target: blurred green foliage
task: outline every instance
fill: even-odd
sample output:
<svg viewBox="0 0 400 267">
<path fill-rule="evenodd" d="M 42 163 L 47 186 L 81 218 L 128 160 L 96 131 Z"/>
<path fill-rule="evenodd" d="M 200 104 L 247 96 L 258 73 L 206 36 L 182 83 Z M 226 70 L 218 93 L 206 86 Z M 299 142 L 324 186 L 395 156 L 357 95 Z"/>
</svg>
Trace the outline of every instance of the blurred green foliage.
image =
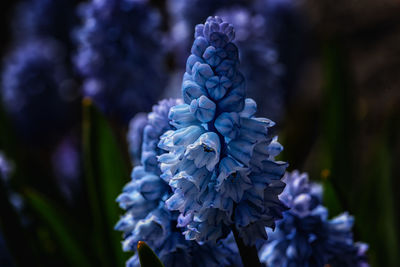
<svg viewBox="0 0 400 267">
<path fill-rule="evenodd" d="M 93 231 L 88 234 L 93 236 L 94 246 L 97 246 L 98 257 L 103 258 L 102 263 L 105 266 L 123 266 L 125 259 L 120 246 L 121 234 L 113 230 L 113 228 L 119 217 L 120 211 L 115 201 L 123 186 L 129 178 L 129 167 L 124 159 L 111 129 L 104 117 L 94 107 L 89 99 L 84 99 L 83 104 L 83 147 L 85 174 L 88 189 L 90 205 L 93 212 Z M 106 257 L 111 254 L 111 259 Z M 97 233 L 104 233 L 102 236 Z"/>
<path fill-rule="evenodd" d="M 361 121 L 358 114 L 360 109 L 359 93 L 353 88 L 351 73 L 348 69 L 349 65 L 347 51 L 339 40 L 324 40 L 321 51 L 323 82 L 321 106 L 309 108 L 299 105 L 290 111 L 285 126 L 282 130 L 283 134 L 282 143 L 285 148 L 283 159 L 288 160 L 291 169 L 298 169 L 309 173 L 311 178 L 322 183 L 324 187 L 324 203 L 328 207 L 331 218 L 346 210 L 355 217 L 355 240 L 369 243 L 369 257 L 371 266 L 398 266 L 399 239 L 398 200 L 395 195 L 399 193 L 398 170 L 396 154 L 399 148 L 399 113 L 394 111 L 389 112 L 391 117 L 385 119 L 382 123 L 383 127 L 375 130 L 374 134 L 364 132 L 362 125 L 366 121 Z"/>
<path fill-rule="evenodd" d="M 42 171 L 23 169 L 19 161 L 13 161 L 17 167 L 12 179 L 13 183 L 12 189 L 7 188 L 1 183 L 2 206 L 0 225 L 13 255 L 17 266 L 35 266 L 124 266 L 126 260 L 129 255 L 122 252 L 121 245 L 121 234 L 113 230 L 114 224 L 118 221 L 120 210 L 115 200 L 124 184 L 129 180 L 129 171 L 131 167 L 128 159 L 124 158 L 121 148 L 109 123 L 90 102 L 87 98 L 83 103 L 83 123 L 82 127 L 84 174 L 84 188 L 82 194 L 86 196 L 72 206 L 67 204 L 64 198 L 58 199 L 39 191 L 42 187 L 35 185 L 35 179 L 39 179 L 38 174 Z M 1 150 L 5 151 L 7 156 L 12 159 L 18 159 L 25 151 L 17 149 L 9 143 L 13 135 L 8 131 L 1 131 Z M 24 201 L 23 213 L 27 220 L 24 226 L 21 222 L 21 217 L 15 210 L 7 197 L 11 190 L 21 195 Z M 54 190 L 55 195 L 61 195 L 53 179 L 53 184 L 49 183 L 44 191 Z M 3 123 L 6 116 L 0 116 Z"/>
</svg>

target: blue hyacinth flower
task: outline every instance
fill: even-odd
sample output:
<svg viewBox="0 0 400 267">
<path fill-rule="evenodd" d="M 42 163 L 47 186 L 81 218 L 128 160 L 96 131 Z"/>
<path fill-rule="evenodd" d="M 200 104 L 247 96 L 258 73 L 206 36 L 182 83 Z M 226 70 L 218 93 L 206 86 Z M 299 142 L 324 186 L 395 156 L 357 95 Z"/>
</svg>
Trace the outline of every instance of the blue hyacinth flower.
<svg viewBox="0 0 400 267">
<path fill-rule="evenodd" d="M 218 266 L 240 266 L 237 248 L 232 241 L 232 237 L 217 243 L 207 243 L 199 244 L 194 241 L 185 240 L 183 230 L 175 226 L 185 224 L 187 218 L 180 216 L 179 212 L 168 210 L 166 206 L 173 205 L 168 202 L 172 194 L 172 190 L 166 181 L 162 178 L 160 168 L 156 158 L 167 151 L 157 146 L 161 135 L 168 135 L 169 131 L 173 131 L 177 128 L 169 122 L 168 116 L 176 112 L 180 113 L 181 100 L 171 99 L 160 101 L 145 118 L 134 118 L 142 121 L 142 130 L 131 128 L 128 137 L 131 145 L 140 143 L 140 159 L 141 165 L 137 165 L 132 171 L 131 180 L 123 189 L 123 191 L 117 199 L 121 208 L 126 211 L 114 228 L 123 232 L 124 241 L 122 243 L 124 251 L 135 251 L 138 241 L 145 241 L 157 254 L 165 266 L 197 266 L 201 267 Z M 182 132 L 171 139 L 165 141 L 165 147 L 170 147 L 174 144 L 200 144 L 202 141 L 195 142 L 205 132 L 194 129 L 191 133 Z M 196 171 L 197 166 L 191 171 L 207 173 L 207 164 L 211 168 L 208 158 L 202 158 L 204 147 L 193 146 L 190 153 L 200 159 L 198 164 L 202 165 L 206 162 L 205 166 Z M 127 267 L 141 266 L 136 253 L 127 263 Z M 214 142 L 208 142 L 208 149 L 218 150 Z M 189 170 L 181 176 L 192 174 Z M 172 112 L 171 107 L 178 108 Z M 139 140 L 133 140 L 141 135 Z M 168 160 L 173 162 L 173 158 Z"/>
<path fill-rule="evenodd" d="M 296 171 L 287 174 L 283 180 L 288 184 L 279 198 L 291 209 L 284 212 L 284 218 L 277 222 L 277 226 L 274 232 L 268 230 L 269 240 L 263 244 L 259 252 L 261 261 L 270 266 L 324 266 L 328 264 L 330 266 L 354 266 L 365 267 L 369 266 L 367 261 L 366 252 L 368 245 L 361 243 L 354 243 L 353 238 L 352 229 L 355 219 L 346 212 L 332 219 L 328 219 L 328 211 L 322 204 L 322 186 L 309 182 L 307 174 Z"/>
<path fill-rule="evenodd" d="M 180 217 L 179 226 L 183 228 L 186 239 L 200 242 L 217 241 L 225 237 L 235 228 L 247 245 L 254 245 L 257 239 L 266 239 L 265 226 L 272 227 L 287 207 L 277 199 L 285 185 L 280 180 L 287 166 L 285 162 L 278 162 L 273 159 L 282 149 L 276 139 L 270 136 L 269 129 L 275 124 L 268 119 L 253 117 L 257 109 L 255 101 L 246 97 L 245 79 L 239 70 L 239 51 L 234 43 L 235 33 L 233 26 L 218 17 L 209 17 L 205 24 L 196 25 L 195 37 L 182 82 L 182 96 L 184 103 L 171 108 L 169 116 L 170 124 L 177 128 L 165 132 L 160 138 L 159 147 L 167 152 L 158 157 L 163 180 L 168 183 L 173 192 L 165 202 L 170 211 L 179 211 Z"/>
</svg>

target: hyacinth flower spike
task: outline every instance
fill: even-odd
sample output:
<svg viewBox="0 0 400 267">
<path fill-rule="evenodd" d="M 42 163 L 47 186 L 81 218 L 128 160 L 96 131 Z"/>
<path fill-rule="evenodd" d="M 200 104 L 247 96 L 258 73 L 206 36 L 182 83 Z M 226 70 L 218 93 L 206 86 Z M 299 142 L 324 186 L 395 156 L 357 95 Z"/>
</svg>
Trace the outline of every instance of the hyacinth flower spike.
<svg viewBox="0 0 400 267">
<path fill-rule="evenodd" d="M 205 23 L 197 25 L 195 29 L 195 38 L 190 55 L 187 60 L 186 69 L 182 83 L 182 92 L 183 104 L 171 107 L 169 114 L 170 124 L 176 128 L 166 132 L 160 137 L 159 147 L 166 152 L 158 157 L 162 173 L 161 177 L 168 183 L 172 190 L 172 194 L 166 201 L 166 206 L 170 211 L 179 211 L 178 226 L 184 229 L 185 239 L 200 242 L 217 242 L 233 233 L 245 266 L 260 266 L 255 245 L 257 239 L 267 239 L 266 227 L 274 228 L 276 220 L 280 219 L 287 207 L 277 198 L 286 185 L 281 181 L 288 163 L 273 160 L 283 148 L 269 133 L 269 128 L 275 124 L 268 119 L 255 117 L 257 106 L 255 101 L 246 97 L 245 78 L 239 70 L 239 51 L 234 43 L 235 33 L 233 26 L 218 17 L 209 17 Z"/>
<path fill-rule="evenodd" d="M 157 147 L 159 137 L 165 132 L 176 129 L 174 125 L 169 124 L 168 115 L 171 107 L 182 104 L 181 100 L 170 99 L 161 101 L 153 107 L 153 111 L 143 118 L 143 114 L 133 118 L 131 125 L 141 125 L 141 128 L 131 127 L 128 136 L 131 148 L 134 145 L 141 147 L 133 155 L 142 164 L 136 166 L 132 172 L 132 180 L 124 187 L 123 191 L 117 199 L 121 208 L 127 211 L 114 228 L 124 233 L 123 250 L 128 251 L 135 251 L 140 241 L 145 241 L 154 251 L 166 267 L 194 266 L 199 267 L 222 266 L 237 266 L 236 263 L 240 261 L 238 254 L 230 239 L 218 242 L 217 244 L 208 242 L 200 245 L 196 241 L 185 240 L 182 229 L 175 226 L 185 223 L 185 218 L 179 217 L 179 212 L 166 209 L 165 201 L 171 196 L 172 191 L 167 182 L 161 178 L 161 170 L 157 163 L 157 156 L 167 152 Z M 215 155 L 208 158 L 196 158 L 199 166 L 207 163 L 201 168 L 196 172 L 204 172 L 213 165 Z M 127 263 L 128 267 L 140 266 L 137 252 Z M 193 144 L 190 150 L 192 156 L 199 154 L 197 144 Z M 208 144 L 211 148 L 215 145 L 207 140 Z"/>
<path fill-rule="evenodd" d="M 352 229 L 354 222 L 354 218 L 347 213 L 343 213 L 332 219 L 328 219 L 328 210 L 322 204 L 322 187 L 318 184 L 309 182 L 307 174 L 294 171 L 291 173 L 287 173 L 284 178 L 287 185 L 280 198 L 290 209 L 284 213 L 284 218 L 278 222 L 275 231 L 269 233 L 269 240 L 262 245 L 260 249 L 260 260 L 268 266 L 303 266 L 307 267 L 320 266 L 345 267 L 369 267 L 366 254 L 369 245 L 362 243 L 354 242 L 353 237 Z"/>
</svg>

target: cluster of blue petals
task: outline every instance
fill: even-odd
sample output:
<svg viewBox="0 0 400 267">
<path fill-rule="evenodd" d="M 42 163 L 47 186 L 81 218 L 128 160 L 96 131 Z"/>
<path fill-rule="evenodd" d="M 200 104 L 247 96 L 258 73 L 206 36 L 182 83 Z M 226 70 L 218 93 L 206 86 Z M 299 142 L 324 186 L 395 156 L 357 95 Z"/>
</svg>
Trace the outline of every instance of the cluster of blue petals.
<svg viewBox="0 0 400 267">
<path fill-rule="evenodd" d="M 82 26 L 75 31 L 75 38 L 78 46 L 78 50 L 74 60 L 76 67 L 83 78 L 83 90 L 85 95 L 91 97 L 104 113 L 126 123 L 139 111 L 148 111 L 160 95 L 165 86 L 164 72 L 164 53 L 161 44 L 161 21 L 159 13 L 149 5 L 148 0 L 111 0 L 97 1 L 93 0 L 80 6 L 79 15 L 82 20 Z"/>
<path fill-rule="evenodd" d="M 231 266 L 235 261 L 239 263 L 237 249 L 229 240 L 215 244 L 198 244 L 197 242 L 185 240 L 181 230 L 177 226 L 179 213 L 166 209 L 165 202 L 173 193 L 168 185 L 160 176 L 161 172 L 158 166 L 157 157 L 166 151 L 156 147 L 163 132 L 176 128 L 168 123 L 168 115 L 171 107 L 183 103 L 179 100 L 171 99 L 159 102 L 148 115 L 142 131 L 141 146 L 141 165 L 135 167 L 132 172 L 132 179 L 124 188 L 122 193 L 117 200 L 126 213 L 117 224 L 115 228 L 124 233 L 123 250 L 128 251 L 135 251 L 138 241 L 145 241 L 157 254 L 166 266 Z M 127 262 L 127 266 L 140 266 L 137 253 Z"/>
<path fill-rule="evenodd" d="M 182 85 L 183 104 L 172 107 L 169 113 L 170 123 L 177 129 L 167 131 L 161 136 L 159 147 L 168 152 L 159 156 L 160 167 L 163 173 L 161 177 L 173 188 L 173 193 L 166 202 L 168 209 L 179 211 L 178 226 L 183 227 L 186 239 L 201 242 L 218 240 L 227 236 L 235 226 L 244 242 L 249 245 L 255 244 L 257 239 L 267 238 L 265 227 L 274 227 L 275 222 L 286 208 L 278 198 L 285 185 L 281 180 L 287 166 L 284 162 L 276 162 L 273 158 L 281 152 L 282 146 L 267 131 L 275 124 L 268 119 L 254 117 L 257 110 L 255 101 L 246 97 L 245 79 L 239 70 L 239 54 L 237 46 L 232 42 L 235 36 L 234 26 L 217 17 L 209 17 L 205 24 L 196 25 L 195 38 L 187 63 Z"/>
<path fill-rule="evenodd" d="M 260 260 L 270 266 L 304 266 L 306 267 L 330 265 L 329 266 L 341 267 L 352 266 L 365 267 L 369 266 L 367 260 L 366 253 L 368 246 L 363 243 L 355 243 L 353 240 L 352 228 L 354 223 L 354 218 L 347 213 L 343 213 L 332 219 L 328 219 L 328 211 L 322 204 L 322 187 L 318 184 L 314 184 L 309 182 L 307 174 L 296 171 L 291 173 L 287 173 L 283 180 L 287 185 L 280 198 L 290 209 L 284 213 L 284 218 L 278 222 L 275 231 L 268 232 L 269 239 L 262 247 L 260 251 Z"/>
</svg>

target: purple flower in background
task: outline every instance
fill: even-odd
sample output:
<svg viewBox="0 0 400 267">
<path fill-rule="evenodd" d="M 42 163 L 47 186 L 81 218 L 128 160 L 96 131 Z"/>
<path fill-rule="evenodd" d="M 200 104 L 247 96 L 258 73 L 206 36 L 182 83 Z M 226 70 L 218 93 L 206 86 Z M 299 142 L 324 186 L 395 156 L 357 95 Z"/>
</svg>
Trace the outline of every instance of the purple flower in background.
<svg viewBox="0 0 400 267">
<path fill-rule="evenodd" d="M 13 37 L 17 42 L 39 37 L 51 37 L 61 42 L 66 46 L 71 46 L 71 42 L 70 35 L 71 29 L 76 21 L 75 12 L 75 8 L 76 0 L 21 0 L 16 7 L 16 11 L 13 18 L 12 29 Z"/>
<path fill-rule="evenodd" d="M 70 62 L 70 52 L 71 48 L 70 31 L 74 22 L 74 1 L 64 0 L 27 0 L 18 2 L 12 20 L 12 39 L 10 52 L 5 55 L 2 72 L 2 88 L 0 93 L 4 105 L 19 133 L 23 135 L 27 141 L 32 143 L 47 144 L 58 140 L 59 136 L 76 120 L 76 108 L 78 95 L 77 86 L 72 74 Z"/>
<path fill-rule="evenodd" d="M 355 219 L 346 212 L 332 219 L 328 219 L 328 211 L 322 204 L 322 188 L 319 184 L 309 183 L 307 174 L 296 171 L 291 173 L 287 173 L 284 179 L 287 185 L 280 198 L 290 209 L 284 213 L 284 218 L 277 222 L 277 227 L 274 232 L 268 231 L 269 239 L 260 250 L 260 260 L 270 266 L 325 266 L 326 263 L 332 266 L 354 266 L 365 267 L 369 266 L 367 260 L 366 253 L 368 246 L 362 243 L 354 243 L 353 238 L 352 229 Z"/>
<path fill-rule="evenodd" d="M 162 34 L 160 30 L 161 24 L 160 15 L 156 9 L 152 8 L 146 0 L 106 0 L 104 1 L 90 1 L 81 5 L 78 11 L 79 15 L 82 20 L 82 26 L 76 30 L 75 35 L 78 50 L 74 58 L 75 65 L 83 79 L 83 91 L 84 95 L 91 97 L 104 113 L 126 123 L 139 111 L 147 111 L 160 96 L 165 86 L 164 67 L 164 52 L 161 43 Z"/>
<path fill-rule="evenodd" d="M 165 132 L 176 128 L 168 123 L 168 115 L 171 107 L 183 103 L 179 100 L 171 99 L 160 101 L 147 116 L 147 122 L 143 129 L 141 159 L 142 165 L 135 167 L 132 172 L 132 179 L 124 188 L 122 193 L 117 200 L 126 212 L 114 228 L 124 233 L 123 250 L 128 251 L 135 251 L 138 241 L 142 240 L 149 244 L 166 266 L 239 266 L 240 262 L 235 244 L 229 239 L 213 244 L 198 244 L 197 242 L 185 240 L 181 229 L 175 226 L 183 221 L 178 212 L 168 210 L 165 206 L 165 201 L 172 193 L 170 187 L 160 176 L 161 172 L 157 163 L 157 157 L 165 151 L 157 147 L 160 135 Z M 127 262 L 127 266 L 140 266 L 137 253 Z M 136 133 L 128 135 L 130 140 L 138 134 Z"/>
<path fill-rule="evenodd" d="M 79 186 L 79 180 L 81 173 L 81 157 L 78 144 L 72 137 L 68 136 L 67 135 L 57 147 L 52 156 L 52 161 L 54 172 L 58 181 L 59 186 L 61 191 L 64 195 L 68 201 L 72 202 Z"/>
<path fill-rule="evenodd" d="M 76 98 L 76 85 L 65 65 L 66 58 L 66 52 L 63 46 L 53 39 L 32 39 L 15 47 L 5 59 L 2 77 L 2 99 L 5 108 L 12 118 L 14 123 L 21 134 L 28 140 L 47 143 L 61 134 L 71 125 L 74 113 L 71 105 Z"/>
<path fill-rule="evenodd" d="M 11 173 L 13 168 L 11 163 L 8 161 L 3 153 L 3 152 L 0 151 L 0 171 L 1 179 L 5 182 L 7 182 Z"/>
</svg>

